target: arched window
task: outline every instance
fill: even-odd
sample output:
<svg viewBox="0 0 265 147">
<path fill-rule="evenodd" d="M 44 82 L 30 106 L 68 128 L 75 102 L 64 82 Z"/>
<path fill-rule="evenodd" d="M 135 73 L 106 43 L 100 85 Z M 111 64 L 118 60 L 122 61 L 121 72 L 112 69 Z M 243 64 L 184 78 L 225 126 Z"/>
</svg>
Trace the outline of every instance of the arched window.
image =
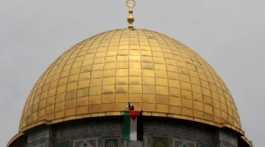
<svg viewBox="0 0 265 147">
<path fill-rule="evenodd" d="M 152 147 L 169 147 L 169 139 L 168 138 L 160 137 L 154 137 L 153 140 Z"/>
<path fill-rule="evenodd" d="M 197 147 L 195 142 L 191 141 L 176 139 L 174 139 L 173 146 L 174 147 Z"/>
<path fill-rule="evenodd" d="M 87 143 L 86 142 L 82 142 L 84 143 L 81 143 L 80 147 L 88 147 Z"/>
<path fill-rule="evenodd" d="M 106 139 L 105 142 L 105 146 L 103 147 L 118 147 L 118 140 L 116 139 Z"/>
<path fill-rule="evenodd" d="M 98 144 L 97 139 L 89 138 L 85 139 L 83 139 L 75 140 L 73 144 L 73 147 L 98 147 Z"/>
</svg>

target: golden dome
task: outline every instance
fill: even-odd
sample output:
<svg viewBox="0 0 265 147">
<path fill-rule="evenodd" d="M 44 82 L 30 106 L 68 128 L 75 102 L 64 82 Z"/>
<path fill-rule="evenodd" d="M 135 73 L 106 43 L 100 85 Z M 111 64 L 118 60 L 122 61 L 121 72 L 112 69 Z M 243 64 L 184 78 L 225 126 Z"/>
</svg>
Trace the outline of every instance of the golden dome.
<svg viewBox="0 0 265 147">
<path fill-rule="evenodd" d="M 26 102 L 20 124 L 20 132 L 24 131 L 42 124 L 53 124 L 66 121 L 91 117 L 112 116 L 119 116 L 126 108 L 128 102 L 133 102 L 137 110 L 143 110 L 145 116 L 154 116 L 181 119 L 212 125 L 218 127 L 224 127 L 232 129 L 239 133 L 243 133 L 240 125 L 240 121 L 236 106 L 230 93 L 224 83 L 211 66 L 190 48 L 171 38 L 163 34 L 143 29 L 129 30 L 131 29 L 119 29 L 113 31 L 102 33 L 79 43 L 67 51 L 54 62 L 46 71 L 37 82 Z"/>
</svg>

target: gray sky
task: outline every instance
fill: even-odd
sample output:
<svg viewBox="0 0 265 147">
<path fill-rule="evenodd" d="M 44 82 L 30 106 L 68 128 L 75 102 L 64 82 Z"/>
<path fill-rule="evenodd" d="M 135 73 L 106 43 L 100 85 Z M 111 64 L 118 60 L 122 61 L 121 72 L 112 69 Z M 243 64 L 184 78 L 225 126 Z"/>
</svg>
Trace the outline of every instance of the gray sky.
<svg viewBox="0 0 265 147">
<path fill-rule="evenodd" d="M 181 41 L 191 47 L 198 52 L 212 65 L 225 81 L 232 92 L 238 106 L 244 130 L 246 130 L 247 136 L 254 141 L 256 147 L 263 147 L 265 132 L 265 119 L 264 115 L 265 109 L 265 27 L 265 0 L 151 0 L 138 0 L 136 11 L 136 26 L 150 29 L 165 33 Z M 34 83 L 51 62 L 64 51 L 76 43 L 95 34 L 104 31 L 127 26 L 126 21 L 127 11 L 123 0 L 29 0 L 25 1 L 19 0 L 0 0 L 0 120 L 0 146 L 5 146 L 6 142 L 17 132 L 18 125 L 23 105 Z"/>
</svg>

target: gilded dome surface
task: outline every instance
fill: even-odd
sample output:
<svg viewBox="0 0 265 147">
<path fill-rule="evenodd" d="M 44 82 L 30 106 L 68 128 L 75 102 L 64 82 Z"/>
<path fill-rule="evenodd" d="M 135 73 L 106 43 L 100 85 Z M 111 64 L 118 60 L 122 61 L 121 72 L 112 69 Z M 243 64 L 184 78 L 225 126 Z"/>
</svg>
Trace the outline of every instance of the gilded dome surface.
<svg viewBox="0 0 265 147">
<path fill-rule="evenodd" d="M 126 110 L 127 102 L 133 102 L 137 110 L 143 110 L 145 116 L 154 116 L 181 119 L 212 125 L 218 127 L 226 127 L 242 133 L 239 116 L 235 104 L 231 95 L 224 83 L 211 66 L 190 48 L 171 38 L 163 34 L 148 30 L 142 29 L 131 30 L 125 29 L 119 29 L 99 34 L 79 43 L 67 51 L 54 62 L 50 66 L 44 73 L 37 82 L 34 87 L 26 102 L 20 124 L 20 131 L 24 131 L 36 126 L 43 124 L 53 124 L 70 120 L 80 119 L 92 117 L 111 116 L 117 116 L 122 115 L 122 111 Z"/>
</svg>

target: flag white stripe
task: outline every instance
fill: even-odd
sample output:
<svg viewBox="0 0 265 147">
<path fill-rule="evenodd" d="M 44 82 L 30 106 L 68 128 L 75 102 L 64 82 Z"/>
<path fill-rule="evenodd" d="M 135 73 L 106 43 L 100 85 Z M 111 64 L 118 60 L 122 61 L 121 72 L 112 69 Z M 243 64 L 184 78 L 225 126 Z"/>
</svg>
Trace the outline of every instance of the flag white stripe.
<svg viewBox="0 0 265 147">
<path fill-rule="evenodd" d="M 136 119 L 132 119 L 131 117 L 130 122 L 130 140 L 135 141 L 137 141 L 137 117 Z"/>
</svg>

